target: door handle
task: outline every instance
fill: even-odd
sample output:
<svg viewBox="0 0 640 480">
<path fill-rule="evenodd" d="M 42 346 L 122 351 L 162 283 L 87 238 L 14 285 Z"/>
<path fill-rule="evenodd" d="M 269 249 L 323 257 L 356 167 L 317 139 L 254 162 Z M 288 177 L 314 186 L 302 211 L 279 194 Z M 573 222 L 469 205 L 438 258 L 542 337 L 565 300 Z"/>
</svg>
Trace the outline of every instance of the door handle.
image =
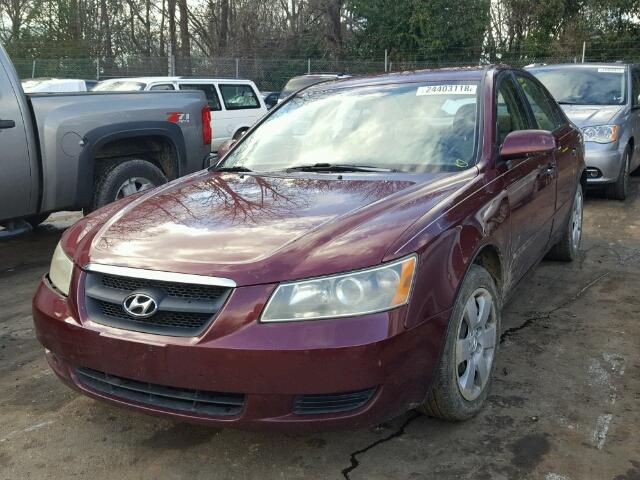
<svg viewBox="0 0 640 480">
<path fill-rule="evenodd" d="M 0 120 L 0 129 L 7 129 L 14 128 L 15 126 L 15 121 L 11 120 Z"/>
</svg>

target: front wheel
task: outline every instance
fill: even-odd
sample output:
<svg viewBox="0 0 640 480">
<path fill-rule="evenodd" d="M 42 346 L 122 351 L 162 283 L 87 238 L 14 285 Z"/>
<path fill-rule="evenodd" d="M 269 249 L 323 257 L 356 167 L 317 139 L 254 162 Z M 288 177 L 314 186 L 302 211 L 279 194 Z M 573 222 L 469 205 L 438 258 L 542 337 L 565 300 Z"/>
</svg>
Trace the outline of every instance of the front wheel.
<svg viewBox="0 0 640 480">
<path fill-rule="evenodd" d="M 434 373 L 428 396 L 418 410 L 429 415 L 451 421 L 460 421 L 473 417 L 481 410 L 488 394 L 492 372 L 498 347 L 498 339 L 500 328 L 500 309 L 498 292 L 491 275 L 479 265 L 472 265 L 466 276 L 455 303 L 446 335 L 444 347 L 439 364 Z"/>
<path fill-rule="evenodd" d="M 606 194 L 608 198 L 624 201 L 627 197 L 629 188 L 629 184 L 631 157 L 631 149 L 629 145 L 625 151 L 622 160 L 621 170 L 616 182 L 606 187 Z"/>
</svg>

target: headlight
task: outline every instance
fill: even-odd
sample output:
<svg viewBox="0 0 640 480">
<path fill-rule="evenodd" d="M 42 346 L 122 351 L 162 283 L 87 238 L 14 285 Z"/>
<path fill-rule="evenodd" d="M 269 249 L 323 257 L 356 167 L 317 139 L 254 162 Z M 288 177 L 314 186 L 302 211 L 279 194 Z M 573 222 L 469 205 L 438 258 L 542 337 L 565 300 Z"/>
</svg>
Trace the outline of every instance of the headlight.
<svg viewBox="0 0 640 480">
<path fill-rule="evenodd" d="M 583 127 L 582 130 L 585 142 L 610 143 L 615 141 L 618 139 L 619 129 L 619 125 L 602 125 L 598 126 Z"/>
<path fill-rule="evenodd" d="M 366 270 L 303 281 L 280 284 L 267 304 L 261 317 L 261 322 L 276 322 L 310 320 L 359 315 L 388 310 L 408 303 L 417 259 L 415 255 L 404 259 Z"/>
<path fill-rule="evenodd" d="M 65 254 L 59 242 L 54 252 L 49 271 L 49 278 L 52 284 L 65 295 L 68 296 L 71 280 L 73 268 L 73 261 Z"/>
</svg>

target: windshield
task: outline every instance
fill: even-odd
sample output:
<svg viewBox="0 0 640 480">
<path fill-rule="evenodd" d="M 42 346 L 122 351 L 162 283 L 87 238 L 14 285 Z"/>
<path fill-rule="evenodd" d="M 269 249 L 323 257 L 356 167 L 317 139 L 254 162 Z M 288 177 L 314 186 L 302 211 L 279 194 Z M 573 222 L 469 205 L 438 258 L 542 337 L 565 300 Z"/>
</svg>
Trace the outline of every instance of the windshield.
<svg viewBox="0 0 640 480">
<path fill-rule="evenodd" d="M 131 81 L 125 80 L 120 81 L 109 81 L 98 84 L 92 91 L 141 91 L 145 89 L 146 84 L 141 82 Z"/>
<path fill-rule="evenodd" d="M 612 67 L 594 66 L 592 67 L 574 67 L 534 70 L 530 71 L 541 81 L 560 104 L 595 105 L 620 105 L 625 103 L 626 95 L 626 76 L 624 67 Z"/>
<path fill-rule="evenodd" d="M 243 139 L 240 145 L 229 153 L 220 168 L 244 168 L 256 171 L 275 171 L 318 164 L 364 166 L 410 172 L 463 170 L 475 164 L 477 83 L 441 82 L 437 84 L 402 84 L 362 87 L 337 90 L 333 89 L 305 91 L 297 95 L 267 118 L 253 133 Z"/>
</svg>

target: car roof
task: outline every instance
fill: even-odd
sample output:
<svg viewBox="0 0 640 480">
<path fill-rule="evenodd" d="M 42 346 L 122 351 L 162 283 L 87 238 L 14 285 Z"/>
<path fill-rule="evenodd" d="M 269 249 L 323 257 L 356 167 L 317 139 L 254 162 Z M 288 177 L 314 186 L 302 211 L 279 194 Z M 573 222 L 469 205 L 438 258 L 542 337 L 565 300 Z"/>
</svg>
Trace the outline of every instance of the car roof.
<svg viewBox="0 0 640 480">
<path fill-rule="evenodd" d="M 243 79 L 219 77 L 197 77 L 175 76 L 150 76 L 148 77 L 126 77 L 104 80 L 104 82 L 121 81 L 128 81 L 144 83 L 166 82 L 185 81 L 198 81 L 217 82 L 240 83 L 253 82 L 248 79 Z"/>
<path fill-rule="evenodd" d="M 368 76 L 364 76 L 352 77 L 329 82 L 323 82 L 309 87 L 309 90 L 340 88 L 388 84 L 413 83 L 439 81 L 480 81 L 485 75 L 488 70 L 497 69 L 511 69 L 513 68 L 505 65 L 488 65 L 481 66 L 450 68 L 432 69 L 398 72 Z"/>
</svg>

